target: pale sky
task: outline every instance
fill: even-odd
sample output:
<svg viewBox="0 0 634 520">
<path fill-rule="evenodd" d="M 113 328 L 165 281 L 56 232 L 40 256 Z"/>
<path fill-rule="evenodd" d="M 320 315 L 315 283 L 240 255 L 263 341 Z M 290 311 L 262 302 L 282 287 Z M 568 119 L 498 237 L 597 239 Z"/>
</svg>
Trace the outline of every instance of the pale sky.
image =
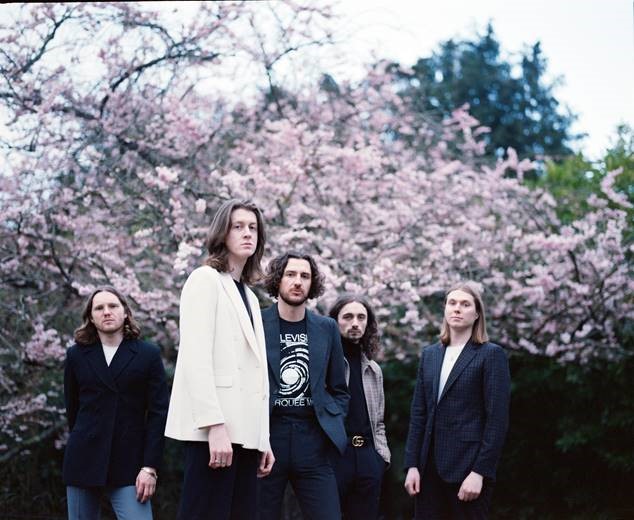
<svg viewBox="0 0 634 520">
<path fill-rule="evenodd" d="M 543 54 L 547 59 L 550 77 L 561 76 L 563 83 L 555 92 L 557 99 L 580 116 L 572 131 L 589 134 L 576 148 L 592 159 L 600 157 L 613 138 L 618 123 L 634 124 L 634 5 L 632 0 L 339 0 L 335 5 L 336 11 L 345 16 L 345 22 L 334 34 L 342 40 L 343 51 L 340 57 L 348 64 L 341 69 L 343 74 L 349 73 L 357 64 L 373 62 L 372 49 L 376 58 L 393 58 L 405 65 L 412 66 L 418 57 L 429 55 L 439 42 L 451 38 L 472 37 L 477 29 L 481 34 L 490 19 L 503 51 L 515 52 L 540 40 Z"/>
<path fill-rule="evenodd" d="M 574 147 L 592 159 L 599 159 L 614 138 L 616 126 L 621 123 L 634 124 L 634 0 L 308 0 L 314 3 L 332 4 L 340 18 L 335 20 L 333 30 L 337 45 L 320 49 L 321 57 L 294 73 L 310 75 L 325 69 L 338 80 L 357 80 L 363 78 L 365 66 L 379 59 L 393 59 L 407 66 L 413 65 L 418 58 L 427 56 L 443 41 L 450 38 L 472 38 L 476 31 L 483 33 L 488 21 L 492 23 L 503 52 L 515 53 L 540 40 L 543 55 L 548 61 L 548 78 L 560 77 L 563 83 L 554 91 L 557 99 L 580 117 L 573 127 L 573 132 L 589 134 Z M 169 11 L 173 18 L 194 15 L 198 2 L 148 2 L 147 6 Z M 233 92 L 250 86 L 231 83 L 226 90 Z"/>
</svg>

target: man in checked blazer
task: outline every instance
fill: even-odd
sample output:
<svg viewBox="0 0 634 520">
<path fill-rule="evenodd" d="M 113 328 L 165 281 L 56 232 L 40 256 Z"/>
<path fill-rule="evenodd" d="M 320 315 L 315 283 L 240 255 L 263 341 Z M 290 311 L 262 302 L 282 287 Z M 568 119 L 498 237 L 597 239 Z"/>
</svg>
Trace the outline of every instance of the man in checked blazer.
<svg viewBox="0 0 634 520">
<path fill-rule="evenodd" d="M 337 459 L 335 465 L 342 512 L 344 520 L 366 519 L 371 520 L 378 518 L 382 480 L 391 456 L 385 433 L 384 414 L 385 402 L 382 370 L 374 359 L 379 347 L 379 334 L 375 314 L 367 299 L 360 295 L 343 294 L 333 305 L 329 313 L 330 317 L 336 320 L 341 334 L 350 402 L 346 423 L 348 440 L 343 457 Z"/>
<path fill-rule="evenodd" d="M 472 282 L 465 282 L 454 287 L 447 292 L 440 342 L 423 348 L 411 411 L 405 458 L 406 476 L 405 487 L 410 496 L 415 496 L 416 519 L 487 519 L 496 471 L 507 429 L 510 394 L 510 378 L 507 358 L 501 347 L 488 341 L 483 303 L 477 286 Z"/>
</svg>

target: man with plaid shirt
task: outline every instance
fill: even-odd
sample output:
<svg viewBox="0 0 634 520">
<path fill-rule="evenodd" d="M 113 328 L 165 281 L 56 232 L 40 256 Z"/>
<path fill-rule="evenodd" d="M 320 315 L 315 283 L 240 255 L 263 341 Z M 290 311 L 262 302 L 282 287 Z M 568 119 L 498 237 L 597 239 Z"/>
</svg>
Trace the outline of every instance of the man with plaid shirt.
<svg viewBox="0 0 634 520">
<path fill-rule="evenodd" d="M 416 519 L 487 519 L 496 470 L 507 430 L 510 395 L 510 378 L 507 358 L 501 347 L 488 341 L 483 303 L 477 286 L 471 281 L 454 286 L 446 295 L 443 321 L 439 342 L 422 350 L 416 386 L 411 409 L 410 422 L 405 455 L 406 478 L 405 487 L 410 496 L 415 496 Z"/>
<path fill-rule="evenodd" d="M 351 401 L 345 423 L 348 440 L 345 452 L 335 463 L 335 470 L 339 491 L 342 515 L 345 520 L 375 520 L 378 516 L 381 487 L 384 471 L 390 461 L 390 453 L 385 434 L 383 377 L 380 367 L 373 359 L 378 348 L 378 330 L 375 315 L 367 300 L 360 295 L 347 295 L 339 297 L 328 314 L 338 322 L 345 358 L 345 374 Z"/>
</svg>

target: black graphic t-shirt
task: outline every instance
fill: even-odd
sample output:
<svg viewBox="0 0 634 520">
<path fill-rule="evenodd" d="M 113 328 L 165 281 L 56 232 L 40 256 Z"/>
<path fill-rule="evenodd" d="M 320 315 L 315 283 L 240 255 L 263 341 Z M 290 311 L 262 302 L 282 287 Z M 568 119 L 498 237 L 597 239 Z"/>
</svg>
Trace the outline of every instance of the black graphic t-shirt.
<svg viewBox="0 0 634 520">
<path fill-rule="evenodd" d="M 312 413 L 312 400 L 310 388 L 308 338 L 305 319 L 297 322 L 290 322 L 280 318 L 280 387 L 274 403 L 278 413 L 302 415 Z"/>
</svg>

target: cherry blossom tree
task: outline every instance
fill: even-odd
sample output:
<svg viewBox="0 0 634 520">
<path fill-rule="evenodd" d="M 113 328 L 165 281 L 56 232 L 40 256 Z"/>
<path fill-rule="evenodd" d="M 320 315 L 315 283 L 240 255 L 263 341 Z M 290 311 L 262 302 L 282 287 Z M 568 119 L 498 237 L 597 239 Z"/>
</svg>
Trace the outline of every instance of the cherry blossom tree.
<svg viewBox="0 0 634 520">
<path fill-rule="evenodd" d="M 505 158 L 494 163 L 483 157 L 485 131 L 463 106 L 442 124 L 421 122 L 398 94 L 384 63 L 371 67 L 363 81 L 325 88 L 315 75 L 302 80 L 293 61 L 330 42 L 328 9 L 292 3 L 202 3 L 194 16 L 181 18 L 132 4 L 47 4 L 12 8 L 13 20 L 0 26 L 0 112 L 6 125 L 2 133 L 0 287 L 0 460 L 7 460 L 45 437 L 64 437 L 61 403 L 61 361 L 77 324 L 83 297 L 99 284 L 112 284 L 131 297 L 145 336 L 161 345 L 168 363 L 175 359 L 178 340 L 178 297 L 186 274 L 201 262 L 205 232 L 218 205 L 229 197 L 252 198 L 263 208 L 269 234 L 268 256 L 296 247 L 315 254 L 327 275 L 327 293 L 317 306 L 323 311 L 341 290 L 362 290 L 376 306 L 384 334 L 384 355 L 401 359 L 416 352 L 437 335 L 443 290 L 460 279 L 473 278 L 485 287 L 492 336 L 506 347 L 574 362 L 620 355 L 619 325 L 634 316 L 630 245 L 623 242 L 627 201 L 612 189 L 616 171 L 605 179 L 603 194 L 590 201 L 593 209 L 565 226 L 557 219 L 557 201 L 546 191 L 525 186 L 522 174 L 533 166 L 509 149 Z"/>
</svg>

